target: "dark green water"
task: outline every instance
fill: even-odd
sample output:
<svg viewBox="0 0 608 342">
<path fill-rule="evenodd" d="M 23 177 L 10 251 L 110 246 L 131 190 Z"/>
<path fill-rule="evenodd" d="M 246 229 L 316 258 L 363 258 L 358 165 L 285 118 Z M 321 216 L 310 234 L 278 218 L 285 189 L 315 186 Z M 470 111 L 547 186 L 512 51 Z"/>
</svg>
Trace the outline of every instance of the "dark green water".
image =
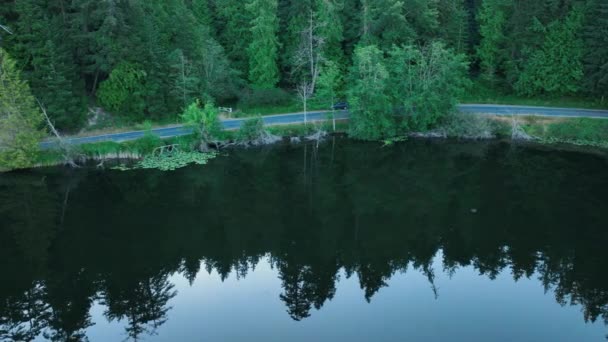
<svg viewBox="0 0 608 342">
<path fill-rule="evenodd" d="M 183 169 L 173 173 L 51 169 L 0 175 L 0 340 L 63 340 L 120 341 L 128 338 L 158 341 L 603 341 L 608 331 L 608 158 L 596 155 L 493 143 L 412 141 L 390 148 L 339 140 L 319 146 L 277 147 L 271 149 L 234 151 L 206 166 Z"/>
</svg>

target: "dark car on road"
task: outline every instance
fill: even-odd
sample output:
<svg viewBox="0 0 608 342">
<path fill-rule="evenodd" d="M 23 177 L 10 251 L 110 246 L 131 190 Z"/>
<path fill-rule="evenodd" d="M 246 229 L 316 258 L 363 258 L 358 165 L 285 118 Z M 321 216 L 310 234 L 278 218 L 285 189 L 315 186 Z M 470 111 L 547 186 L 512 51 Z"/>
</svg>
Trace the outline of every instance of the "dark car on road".
<svg viewBox="0 0 608 342">
<path fill-rule="evenodd" d="M 348 103 L 346 102 L 337 102 L 339 103 L 335 103 L 331 108 L 334 110 L 347 110 L 348 108 Z"/>
</svg>

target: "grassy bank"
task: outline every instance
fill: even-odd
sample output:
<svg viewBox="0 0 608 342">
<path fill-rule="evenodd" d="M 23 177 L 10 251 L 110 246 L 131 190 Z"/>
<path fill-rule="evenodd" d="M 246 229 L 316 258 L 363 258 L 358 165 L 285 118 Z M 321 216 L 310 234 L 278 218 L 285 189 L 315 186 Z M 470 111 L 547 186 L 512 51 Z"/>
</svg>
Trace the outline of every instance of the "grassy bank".
<svg viewBox="0 0 608 342">
<path fill-rule="evenodd" d="M 567 119 L 557 119 L 549 120 L 545 118 L 531 117 L 527 117 L 523 124 L 523 128 L 529 135 L 535 139 L 547 144 L 560 143 L 584 146 L 592 146 L 604 148 L 608 148 L 608 120 L 600 119 L 583 118 Z"/>
<path fill-rule="evenodd" d="M 447 117 L 438 127 L 430 131 L 419 133 L 409 133 L 413 136 L 428 137 L 470 139 L 491 139 L 498 138 L 530 140 L 545 144 L 565 144 L 608 148 L 608 120 L 584 118 L 553 118 L 529 116 L 525 117 L 514 117 L 462 114 L 455 114 Z M 86 144 L 74 146 L 74 154 L 78 156 L 79 160 L 93 160 L 101 162 L 109 160 L 141 160 L 148 156 L 152 155 L 163 146 L 176 146 L 181 150 L 187 152 L 194 151 L 197 141 L 193 135 L 162 139 L 150 133 L 140 139 L 121 143 L 115 142 L 105 142 Z M 287 139 L 293 137 L 302 137 L 309 136 L 320 130 L 328 132 L 343 133 L 348 133 L 349 126 L 348 121 L 336 121 L 336 130 L 334 131 L 331 122 L 272 126 L 267 128 L 269 133 Z M 60 151 L 52 149 L 39 151 L 34 167 L 62 165 L 65 159 Z M 222 131 L 217 139 L 225 142 L 229 142 L 238 140 L 239 131 Z"/>
<path fill-rule="evenodd" d="M 84 144 L 73 146 L 72 154 L 76 156 L 78 160 L 83 161 L 128 160 L 141 160 L 165 147 L 171 146 L 187 152 L 193 151 L 198 139 L 194 135 L 190 135 L 161 139 L 151 133 L 140 139 L 124 142 L 101 142 Z M 285 138 L 309 136 L 320 130 L 338 133 L 346 133 L 348 129 L 348 122 L 343 121 L 336 121 L 336 128 L 334 132 L 332 122 L 287 125 L 280 125 L 267 127 L 270 134 Z M 64 161 L 64 156 L 62 152 L 56 149 L 47 149 L 39 151 L 33 167 L 41 167 L 62 165 Z M 237 140 L 239 131 L 223 130 L 217 138 L 218 141 L 231 142 Z"/>
<path fill-rule="evenodd" d="M 442 137 L 476 139 L 505 138 L 516 140 L 527 140 L 547 144 L 564 144 L 608 148 L 608 120 L 589 118 L 555 118 L 531 116 L 520 116 L 514 117 L 479 115 L 469 115 L 457 114 L 448 118 L 437 128 L 430 132 Z"/>
</svg>

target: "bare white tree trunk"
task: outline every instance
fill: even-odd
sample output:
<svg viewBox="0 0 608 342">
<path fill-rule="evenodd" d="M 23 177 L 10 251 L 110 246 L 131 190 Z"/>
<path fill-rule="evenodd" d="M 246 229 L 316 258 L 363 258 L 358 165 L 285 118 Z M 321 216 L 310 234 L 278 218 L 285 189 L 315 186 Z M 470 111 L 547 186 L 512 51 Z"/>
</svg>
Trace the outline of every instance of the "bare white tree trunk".
<svg viewBox="0 0 608 342">
<path fill-rule="evenodd" d="M 44 107 L 40 101 L 36 99 L 40 107 L 48 127 L 51 132 L 58 140 L 60 149 L 63 151 L 64 160 L 65 164 L 75 168 L 79 167 L 74 160 L 73 151 L 71 147 L 68 142 L 66 142 L 56 129 L 54 125 L 50 119 Z"/>
<path fill-rule="evenodd" d="M 12 34 L 13 34 L 11 30 L 7 27 L 0 24 L 0 28 L 7 32 L 7 33 Z"/>
<path fill-rule="evenodd" d="M 312 87 L 310 83 L 304 82 L 299 85 L 298 87 L 298 94 L 302 102 L 304 111 L 304 120 L 305 126 L 307 123 L 307 103 L 309 98 L 312 94 L 311 91 Z"/>
<path fill-rule="evenodd" d="M 308 69 L 307 72 L 308 73 L 310 90 L 309 95 L 312 96 L 316 88 L 317 81 L 320 73 L 320 67 L 324 60 L 322 52 L 325 42 L 324 38 L 316 34 L 323 24 L 319 24 L 315 22 L 314 10 L 311 9 L 307 27 L 302 31 L 300 47 L 296 52 L 294 58 L 294 72 L 303 69 Z"/>
</svg>

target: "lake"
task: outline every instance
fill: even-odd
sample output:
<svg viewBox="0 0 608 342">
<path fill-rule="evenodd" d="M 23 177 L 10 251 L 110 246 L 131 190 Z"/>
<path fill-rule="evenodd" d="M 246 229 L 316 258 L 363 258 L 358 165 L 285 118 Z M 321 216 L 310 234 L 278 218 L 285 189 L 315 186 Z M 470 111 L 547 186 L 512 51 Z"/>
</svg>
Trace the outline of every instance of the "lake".
<svg viewBox="0 0 608 342">
<path fill-rule="evenodd" d="M 173 172 L 100 170 L 94 166 L 77 170 L 50 168 L 0 175 L 0 305 L 0 340 L 190 341 L 605 341 L 608 330 L 608 156 L 499 142 L 473 142 L 413 140 L 390 147 L 334 138 L 320 145 L 282 145 L 260 149 L 231 150 L 202 167 L 190 167 Z"/>
</svg>

